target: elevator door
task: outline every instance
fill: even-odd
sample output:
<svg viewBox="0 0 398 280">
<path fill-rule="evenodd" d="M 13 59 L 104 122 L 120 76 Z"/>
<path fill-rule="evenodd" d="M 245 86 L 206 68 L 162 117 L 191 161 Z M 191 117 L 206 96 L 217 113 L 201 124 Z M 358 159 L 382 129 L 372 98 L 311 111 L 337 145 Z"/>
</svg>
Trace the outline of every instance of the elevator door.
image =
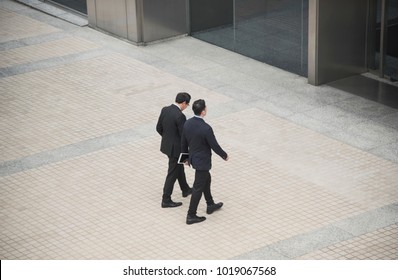
<svg viewBox="0 0 398 280">
<path fill-rule="evenodd" d="M 387 78 L 393 81 L 398 81 L 398 0 L 370 0 L 369 15 L 369 46 L 368 67 L 370 71 L 378 75 L 382 78 Z"/>
</svg>

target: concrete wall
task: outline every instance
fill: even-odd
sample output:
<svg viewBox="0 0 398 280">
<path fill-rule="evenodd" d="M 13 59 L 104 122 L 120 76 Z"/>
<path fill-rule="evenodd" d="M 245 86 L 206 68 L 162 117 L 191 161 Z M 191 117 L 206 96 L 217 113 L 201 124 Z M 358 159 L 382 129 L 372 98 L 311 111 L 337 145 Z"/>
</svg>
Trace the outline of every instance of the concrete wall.
<svg viewBox="0 0 398 280">
<path fill-rule="evenodd" d="M 143 31 L 143 42 L 149 42 L 158 40 L 189 33 L 188 32 L 188 11 L 187 0 L 141 0 L 143 4 L 143 23 L 142 27 Z"/>
<path fill-rule="evenodd" d="M 233 0 L 190 0 L 190 26 L 191 32 L 195 32 L 217 27 L 230 24 L 233 24 Z"/>
<path fill-rule="evenodd" d="M 115 35 L 129 40 L 136 43 L 146 43 L 188 33 L 188 15 L 187 0 L 111 0 L 87 0 L 88 18 L 90 26 L 101 29 Z"/>
<path fill-rule="evenodd" d="M 366 72 L 366 42 L 368 1 L 362 0 L 309 0 L 309 17 L 308 80 L 310 84 L 317 85 L 329 82 L 360 73 Z"/>
</svg>

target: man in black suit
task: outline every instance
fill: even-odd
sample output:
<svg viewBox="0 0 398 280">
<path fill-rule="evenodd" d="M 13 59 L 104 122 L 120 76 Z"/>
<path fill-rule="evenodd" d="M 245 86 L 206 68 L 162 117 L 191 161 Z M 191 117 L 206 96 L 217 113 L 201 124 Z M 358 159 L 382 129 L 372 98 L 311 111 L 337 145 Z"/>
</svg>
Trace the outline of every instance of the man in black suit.
<svg viewBox="0 0 398 280">
<path fill-rule="evenodd" d="M 226 152 L 221 148 L 216 139 L 212 129 L 203 119 L 207 112 L 207 108 L 204 100 L 200 99 L 195 101 L 192 106 L 195 116 L 190 119 L 185 123 L 182 136 L 181 148 L 182 152 L 189 152 L 189 160 L 188 164 L 192 165 L 195 170 L 195 180 L 193 186 L 193 190 L 186 221 L 187 224 L 198 223 L 204 221 L 207 217 L 199 217 L 196 215 L 198 206 L 203 192 L 207 205 L 207 214 L 211 214 L 223 206 L 223 202 L 215 203 L 211 193 L 211 179 L 210 170 L 212 165 L 211 162 L 211 149 L 222 158 L 227 161 L 229 158 Z"/>
<path fill-rule="evenodd" d="M 186 197 L 192 193 L 192 190 L 187 183 L 184 169 L 184 165 L 177 163 L 181 150 L 181 137 L 184 124 L 186 120 L 186 116 L 181 112 L 188 107 L 191 97 L 187 92 L 181 92 L 176 95 L 175 104 L 162 108 L 156 127 L 157 132 L 162 136 L 160 150 L 167 155 L 169 159 L 167 176 L 164 184 L 162 202 L 161 204 L 162 208 L 178 207 L 182 205 L 182 203 L 172 201 L 171 197 L 173 190 L 175 181 L 178 180 L 182 192 L 182 196 Z"/>
</svg>

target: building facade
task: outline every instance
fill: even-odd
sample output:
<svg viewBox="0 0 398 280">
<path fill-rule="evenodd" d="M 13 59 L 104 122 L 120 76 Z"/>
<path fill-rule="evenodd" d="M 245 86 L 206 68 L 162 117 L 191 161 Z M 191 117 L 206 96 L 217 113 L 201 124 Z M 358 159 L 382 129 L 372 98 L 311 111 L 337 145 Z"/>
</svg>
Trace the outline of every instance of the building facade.
<svg viewBox="0 0 398 280">
<path fill-rule="evenodd" d="M 319 85 L 354 75 L 369 72 L 394 81 L 398 80 L 398 0 L 223 0 L 52 0 L 52 1 L 87 14 L 90 26 L 100 29 L 138 44 L 143 44 L 187 34 L 199 39 L 308 78 L 310 84 Z"/>
</svg>

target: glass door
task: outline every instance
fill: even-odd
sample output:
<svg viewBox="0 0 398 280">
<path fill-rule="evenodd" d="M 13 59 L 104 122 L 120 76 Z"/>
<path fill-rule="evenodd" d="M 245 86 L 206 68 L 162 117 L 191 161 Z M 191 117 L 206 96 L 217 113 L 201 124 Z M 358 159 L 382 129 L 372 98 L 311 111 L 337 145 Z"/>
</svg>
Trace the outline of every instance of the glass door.
<svg viewBox="0 0 398 280">
<path fill-rule="evenodd" d="M 302 76 L 307 76 L 308 72 L 308 0 L 194 0 L 190 0 L 190 30 L 193 37 L 197 38 L 274 66 Z"/>
<path fill-rule="evenodd" d="M 369 71 L 375 73 L 380 77 L 389 79 L 393 81 L 398 81 L 398 0 L 371 0 L 369 8 L 369 19 L 368 48 L 368 67 Z"/>
<path fill-rule="evenodd" d="M 385 62 L 384 75 L 388 77 L 394 81 L 398 81 L 398 0 L 389 0 L 385 2 L 387 2 L 385 15 L 386 13 L 385 35 L 386 39 L 385 40 Z"/>
<path fill-rule="evenodd" d="M 235 51 L 244 55 L 302 76 L 307 76 L 308 68 L 308 0 L 234 0 L 234 42 Z"/>
</svg>

